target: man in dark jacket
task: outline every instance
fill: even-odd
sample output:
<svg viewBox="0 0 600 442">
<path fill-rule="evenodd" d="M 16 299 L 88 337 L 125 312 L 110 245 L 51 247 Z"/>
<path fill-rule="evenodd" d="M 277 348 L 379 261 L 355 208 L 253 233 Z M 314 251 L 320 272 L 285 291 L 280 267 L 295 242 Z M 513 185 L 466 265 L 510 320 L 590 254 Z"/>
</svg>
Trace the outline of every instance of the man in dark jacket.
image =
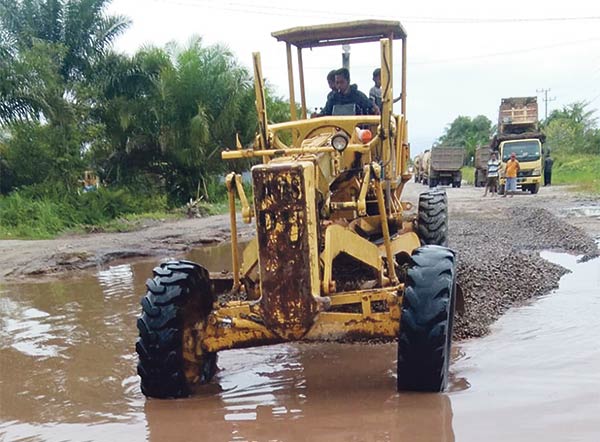
<svg viewBox="0 0 600 442">
<path fill-rule="evenodd" d="M 327 102 L 323 111 L 323 115 L 332 115 L 334 110 L 334 106 L 339 105 L 355 104 L 355 115 L 379 115 L 379 108 L 366 95 L 358 90 L 356 84 L 350 85 L 350 73 L 347 68 L 342 68 L 336 71 L 335 80 L 337 92 L 328 96 Z"/>
<path fill-rule="evenodd" d="M 548 153 L 544 161 L 544 186 L 547 186 L 551 185 L 551 179 L 553 162 L 554 162 Z"/>
</svg>

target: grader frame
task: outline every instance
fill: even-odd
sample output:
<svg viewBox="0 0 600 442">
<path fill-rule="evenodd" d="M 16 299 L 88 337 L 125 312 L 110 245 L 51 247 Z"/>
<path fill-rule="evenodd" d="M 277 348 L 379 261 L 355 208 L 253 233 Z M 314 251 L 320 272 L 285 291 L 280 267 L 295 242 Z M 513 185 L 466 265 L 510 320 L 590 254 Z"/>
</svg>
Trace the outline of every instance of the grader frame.
<svg viewBox="0 0 600 442">
<path fill-rule="evenodd" d="M 260 302 L 231 303 L 211 313 L 202 346 L 210 351 L 290 340 L 326 340 L 351 338 L 394 338 L 398 333 L 403 284 L 399 282 L 394 267 L 390 269 L 388 263 L 394 263 L 394 255 L 403 252 L 409 254 L 421 244 L 409 221 L 403 219 L 403 209 L 411 205 L 399 201 L 402 185 L 412 177 L 407 172 L 408 147 L 405 115 L 406 93 L 402 93 L 402 115 L 393 116 L 392 72 L 393 60 L 392 41 L 399 38 L 403 43 L 403 61 L 406 53 L 406 34 L 398 22 L 368 21 L 292 29 L 273 33 L 274 37 L 286 43 L 292 121 L 278 124 L 268 124 L 260 54 L 254 53 L 254 73 L 257 111 L 260 122 L 254 148 L 222 152 L 223 159 L 258 157 L 263 159 L 262 169 L 279 168 L 278 177 L 291 181 L 287 169 L 290 164 L 302 165 L 306 190 L 327 195 L 332 181 L 360 155 L 359 194 L 345 201 L 326 201 L 331 216 L 351 214 L 350 218 L 358 219 L 371 231 L 381 229 L 384 243 L 377 245 L 347 227 L 333 223 L 325 228 L 321 239 L 317 237 L 317 219 L 304 221 L 313 224 L 308 232 L 309 259 L 297 263 L 309 269 L 310 294 L 300 300 L 292 293 L 268 293 L 261 289 Z M 302 54 L 302 48 L 380 40 L 383 104 L 380 116 L 331 116 L 307 119 Z M 239 176 L 230 173 L 226 181 L 229 193 L 232 234 L 233 290 L 244 288 L 239 278 L 246 278 L 250 269 L 263 266 L 260 257 L 258 241 L 252 241 L 246 249 L 242 267 L 239 263 L 236 229 L 235 196 L 241 200 L 244 221 L 249 222 L 252 216 Z M 375 270 L 378 288 L 338 292 L 332 279 L 333 261 L 341 252 Z M 297 121 L 291 46 L 297 46 L 301 99 L 302 120 Z M 341 155 L 318 135 L 340 132 L 347 134 L 351 141 Z M 358 126 L 377 127 L 375 136 L 367 143 L 360 142 L 355 135 Z M 333 306 L 360 305 L 360 313 L 330 311 Z M 317 213 L 316 198 L 312 195 L 305 200 L 306 213 Z M 367 216 L 367 196 L 370 192 L 377 206 L 376 215 Z M 376 302 L 384 303 L 388 308 L 383 312 L 374 312 L 371 304 Z M 263 204 L 257 192 L 255 180 L 255 211 L 260 212 Z M 279 134 L 292 132 L 292 145 L 287 145 Z M 392 239 L 389 230 L 389 222 L 396 224 L 397 233 Z M 290 259 L 279 243 L 280 260 Z M 238 319 L 254 316 L 262 320 L 242 322 Z M 283 322 L 264 319 L 265 314 L 269 317 L 286 318 Z M 406 70 L 402 64 L 402 79 L 405 86 Z M 231 319 L 235 320 L 231 327 L 222 327 Z M 269 241 L 266 233 L 261 244 Z M 283 231 L 289 226 L 279 225 Z"/>
<path fill-rule="evenodd" d="M 444 250 L 421 250 L 421 242 L 445 244 L 445 229 L 431 242 L 415 232 L 415 217 L 407 215 L 413 204 L 399 200 L 403 187 L 412 177 L 407 168 L 410 155 L 407 133 L 406 106 L 406 33 L 399 22 L 370 20 L 289 29 L 271 34 L 286 45 L 291 121 L 270 125 L 266 105 L 260 54 L 254 53 L 254 77 L 259 130 L 252 147 L 222 151 L 222 159 L 260 158 L 262 162 L 252 168 L 253 208 L 245 194 L 240 175 L 231 172 L 226 178 L 230 212 L 232 268 L 229 292 L 242 300 L 214 304 L 201 313 L 190 313 L 184 305 L 176 315 L 181 333 L 181 372 L 186 378 L 176 388 L 164 390 L 160 385 L 162 368 L 145 361 L 159 358 L 148 349 L 152 346 L 151 315 L 179 273 L 186 273 L 183 288 L 194 293 L 195 264 L 186 262 L 168 263 L 157 269 L 145 301 L 138 345 L 143 391 L 149 395 L 162 397 L 188 394 L 194 385 L 208 381 L 214 372 L 207 364 L 221 350 L 299 340 L 315 341 L 330 340 L 392 339 L 399 336 L 403 311 L 416 305 L 416 298 L 407 305 L 405 301 L 407 278 L 406 266 L 418 266 L 420 253 L 428 256 L 422 263 L 426 266 L 439 259 L 448 261 L 450 267 L 438 274 L 446 280 L 447 304 L 443 313 L 454 310 L 450 299 L 455 283 L 453 254 Z M 307 119 L 302 53 L 304 48 L 378 41 L 380 46 L 382 93 L 381 115 L 329 116 Z M 445 321 L 446 333 L 430 352 L 443 347 L 445 357 L 431 375 L 437 380 L 423 384 L 417 380 L 398 388 L 443 390 L 446 382 L 451 316 Z M 401 115 L 393 115 L 393 43 L 394 39 L 402 42 L 401 85 Z M 236 198 L 240 201 L 243 222 L 255 221 L 257 236 L 248 243 L 240 256 L 237 229 Z M 301 119 L 296 112 L 291 46 L 297 47 L 301 103 Z M 403 364 L 418 378 L 420 369 L 411 362 L 414 358 L 425 360 L 417 349 L 399 354 L 399 368 Z M 425 276 L 413 275 L 410 292 L 428 290 L 431 270 Z M 334 148 L 334 138 L 340 136 L 345 140 L 345 149 Z M 433 199 L 445 204 L 445 195 L 439 194 Z M 360 137 L 364 130 L 369 130 L 373 137 Z M 202 289 L 216 284 L 205 282 Z"/>
</svg>

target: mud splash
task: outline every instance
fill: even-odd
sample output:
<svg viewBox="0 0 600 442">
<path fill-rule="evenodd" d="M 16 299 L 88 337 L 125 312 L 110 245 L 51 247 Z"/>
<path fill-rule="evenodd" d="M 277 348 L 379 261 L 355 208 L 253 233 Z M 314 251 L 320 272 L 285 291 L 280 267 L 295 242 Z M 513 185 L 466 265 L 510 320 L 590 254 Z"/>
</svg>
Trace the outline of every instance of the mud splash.
<svg viewBox="0 0 600 442">
<path fill-rule="evenodd" d="M 543 257 L 571 269 L 555 293 L 510 312 L 496 323 L 490 336 L 460 343 L 452 366 L 451 392 L 439 395 L 395 393 L 396 344 L 368 345 L 314 344 L 289 344 L 223 352 L 220 356 L 220 372 L 202 394 L 189 399 L 172 401 L 146 400 L 139 390 L 134 345 L 137 335 L 134 323 L 139 312 L 139 299 L 154 262 L 110 266 L 86 278 L 49 283 L 0 286 L 0 439 L 39 441 L 127 441 L 248 440 L 299 441 L 440 441 L 521 440 L 594 440 L 600 432 L 600 374 L 600 331 L 595 325 L 600 314 L 600 258 L 579 264 L 574 256 L 544 252 Z M 228 246 L 195 252 L 213 255 L 190 257 L 197 261 L 212 260 L 211 271 L 221 271 L 230 258 Z"/>
</svg>

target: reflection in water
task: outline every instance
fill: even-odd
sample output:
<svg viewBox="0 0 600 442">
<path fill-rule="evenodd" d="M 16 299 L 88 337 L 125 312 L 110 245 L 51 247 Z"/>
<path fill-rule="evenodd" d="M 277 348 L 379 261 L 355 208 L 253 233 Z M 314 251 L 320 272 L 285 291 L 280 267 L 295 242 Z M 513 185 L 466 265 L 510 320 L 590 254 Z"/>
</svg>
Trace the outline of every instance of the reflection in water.
<svg viewBox="0 0 600 442">
<path fill-rule="evenodd" d="M 468 391 L 452 395 L 453 409 L 461 411 L 456 413 L 454 425 L 458 440 L 474 440 L 489 439 L 489 428 L 494 428 L 494 440 L 593 441 L 600 440 L 600 372 L 600 329 L 597 322 L 600 314 L 600 258 L 577 264 L 577 256 L 545 252 L 541 256 L 573 271 L 561 278 L 559 287 L 555 292 L 521 308 L 511 310 L 493 326 L 491 336 L 463 343 L 460 348 L 468 356 L 455 362 L 453 369 L 469 379 L 471 387 Z M 497 425 L 498 422 L 510 422 L 510 425 Z"/>
<path fill-rule="evenodd" d="M 32 307 L 26 307 L 6 298 L 0 299 L 0 320 L 1 324 L 0 331 L 2 341 L 11 343 L 10 346 L 25 355 L 36 357 L 57 357 L 65 347 L 53 344 L 51 343 L 57 341 L 56 336 L 60 329 L 54 329 L 50 323 L 51 319 L 48 313 Z"/>
<path fill-rule="evenodd" d="M 196 396 L 183 400 L 146 400 L 140 392 L 134 345 L 137 335 L 135 323 L 140 311 L 139 301 L 155 261 L 111 267 L 84 278 L 39 284 L 0 285 L 0 440 L 87 441 L 183 441 L 194 440 L 227 441 L 263 440 L 284 441 L 455 441 L 454 432 L 460 441 L 537 440 L 597 440 L 600 428 L 597 418 L 600 413 L 600 330 L 595 326 L 600 315 L 600 258 L 577 265 L 575 256 L 543 254 L 574 271 L 562 278 L 558 292 L 510 312 L 497 323 L 491 336 L 459 345 L 451 367 L 450 394 L 399 394 L 395 392 L 396 344 L 286 344 L 220 353 L 220 373 Z M 224 261 L 229 261 L 229 248 L 218 249 Z M 221 270 L 217 263 L 210 270 Z"/>
<path fill-rule="evenodd" d="M 191 399 L 178 401 L 147 400 L 145 409 L 150 441 L 189 441 L 189 434 L 204 435 L 210 440 L 225 441 L 267 440 L 272 441 L 312 441 L 316 440 L 339 441 L 424 441 L 449 442 L 454 441 L 450 400 L 448 396 L 435 394 L 399 394 L 395 392 L 395 380 L 392 374 L 395 352 L 395 344 L 372 345 L 312 344 L 283 344 L 275 346 L 223 352 L 219 365 L 222 369 L 215 380 L 221 387 L 220 391 L 211 386 Z"/>
<path fill-rule="evenodd" d="M 231 243 L 224 243 L 219 245 L 199 248 L 189 251 L 186 258 L 203 266 L 212 272 L 231 271 L 232 264 Z M 243 241 L 237 244 L 240 255 L 240 257 L 247 244 L 247 242 Z"/>
<path fill-rule="evenodd" d="M 131 265 L 125 263 L 124 265 L 112 266 L 105 270 L 99 270 L 96 276 L 106 297 L 109 298 L 113 296 L 119 296 L 124 293 L 129 293 L 134 292 L 133 277 L 133 271 Z"/>
<path fill-rule="evenodd" d="M 39 435 L 44 440 L 85 440 L 81 427 L 139 420 L 143 399 L 140 395 L 135 372 L 134 344 L 136 334 L 135 319 L 139 312 L 139 294 L 132 289 L 142 290 L 144 280 L 134 280 L 129 266 L 100 270 L 97 280 L 94 276 L 36 284 L 14 284 L 0 286 L 0 440 L 3 436 L 8 440 Z M 133 384 L 137 390 L 134 395 L 123 394 L 130 389 Z M 115 285 L 111 287 L 111 275 L 115 275 Z"/>
<path fill-rule="evenodd" d="M 588 206 L 580 206 L 569 208 L 564 209 L 561 211 L 564 216 L 593 217 L 600 219 L 600 205 L 590 205 Z"/>
<path fill-rule="evenodd" d="M 226 421 L 255 420 L 259 412 L 263 413 L 267 410 L 272 410 L 275 416 L 281 416 L 287 413 L 298 413 L 305 396 L 305 379 L 303 375 L 303 367 L 298 361 L 298 347 L 290 345 L 282 345 L 279 352 L 267 348 L 249 349 L 242 352 L 238 352 L 234 359 L 229 359 L 231 364 L 220 378 L 219 384 L 224 391 L 220 394 L 226 413 L 224 417 Z M 277 396 L 277 392 L 284 392 L 288 400 L 286 404 L 279 404 Z M 248 369 L 247 361 L 253 361 L 252 371 Z M 228 360 L 225 354 L 225 361 Z"/>
</svg>

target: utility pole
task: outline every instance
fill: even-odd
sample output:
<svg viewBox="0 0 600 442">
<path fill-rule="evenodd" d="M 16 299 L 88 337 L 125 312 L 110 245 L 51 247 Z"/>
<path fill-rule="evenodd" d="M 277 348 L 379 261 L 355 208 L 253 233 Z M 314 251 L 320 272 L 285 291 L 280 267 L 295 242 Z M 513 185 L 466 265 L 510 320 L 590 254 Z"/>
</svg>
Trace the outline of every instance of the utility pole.
<svg viewBox="0 0 600 442">
<path fill-rule="evenodd" d="M 548 93 L 551 89 L 549 88 L 547 89 L 539 89 L 535 91 L 538 93 L 542 93 L 544 94 L 544 98 L 543 100 L 545 104 L 545 116 L 544 120 L 547 120 L 548 116 L 547 109 L 548 111 L 548 102 L 556 100 L 556 97 L 548 98 Z"/>
<path fill-rule="evenodd" d="M 343 67 L 349 70 L 350 68 L 350 45 L 346 44 L 342 46 L 343 51 L 342 56 L 343 63 Z"/>
</svg>

